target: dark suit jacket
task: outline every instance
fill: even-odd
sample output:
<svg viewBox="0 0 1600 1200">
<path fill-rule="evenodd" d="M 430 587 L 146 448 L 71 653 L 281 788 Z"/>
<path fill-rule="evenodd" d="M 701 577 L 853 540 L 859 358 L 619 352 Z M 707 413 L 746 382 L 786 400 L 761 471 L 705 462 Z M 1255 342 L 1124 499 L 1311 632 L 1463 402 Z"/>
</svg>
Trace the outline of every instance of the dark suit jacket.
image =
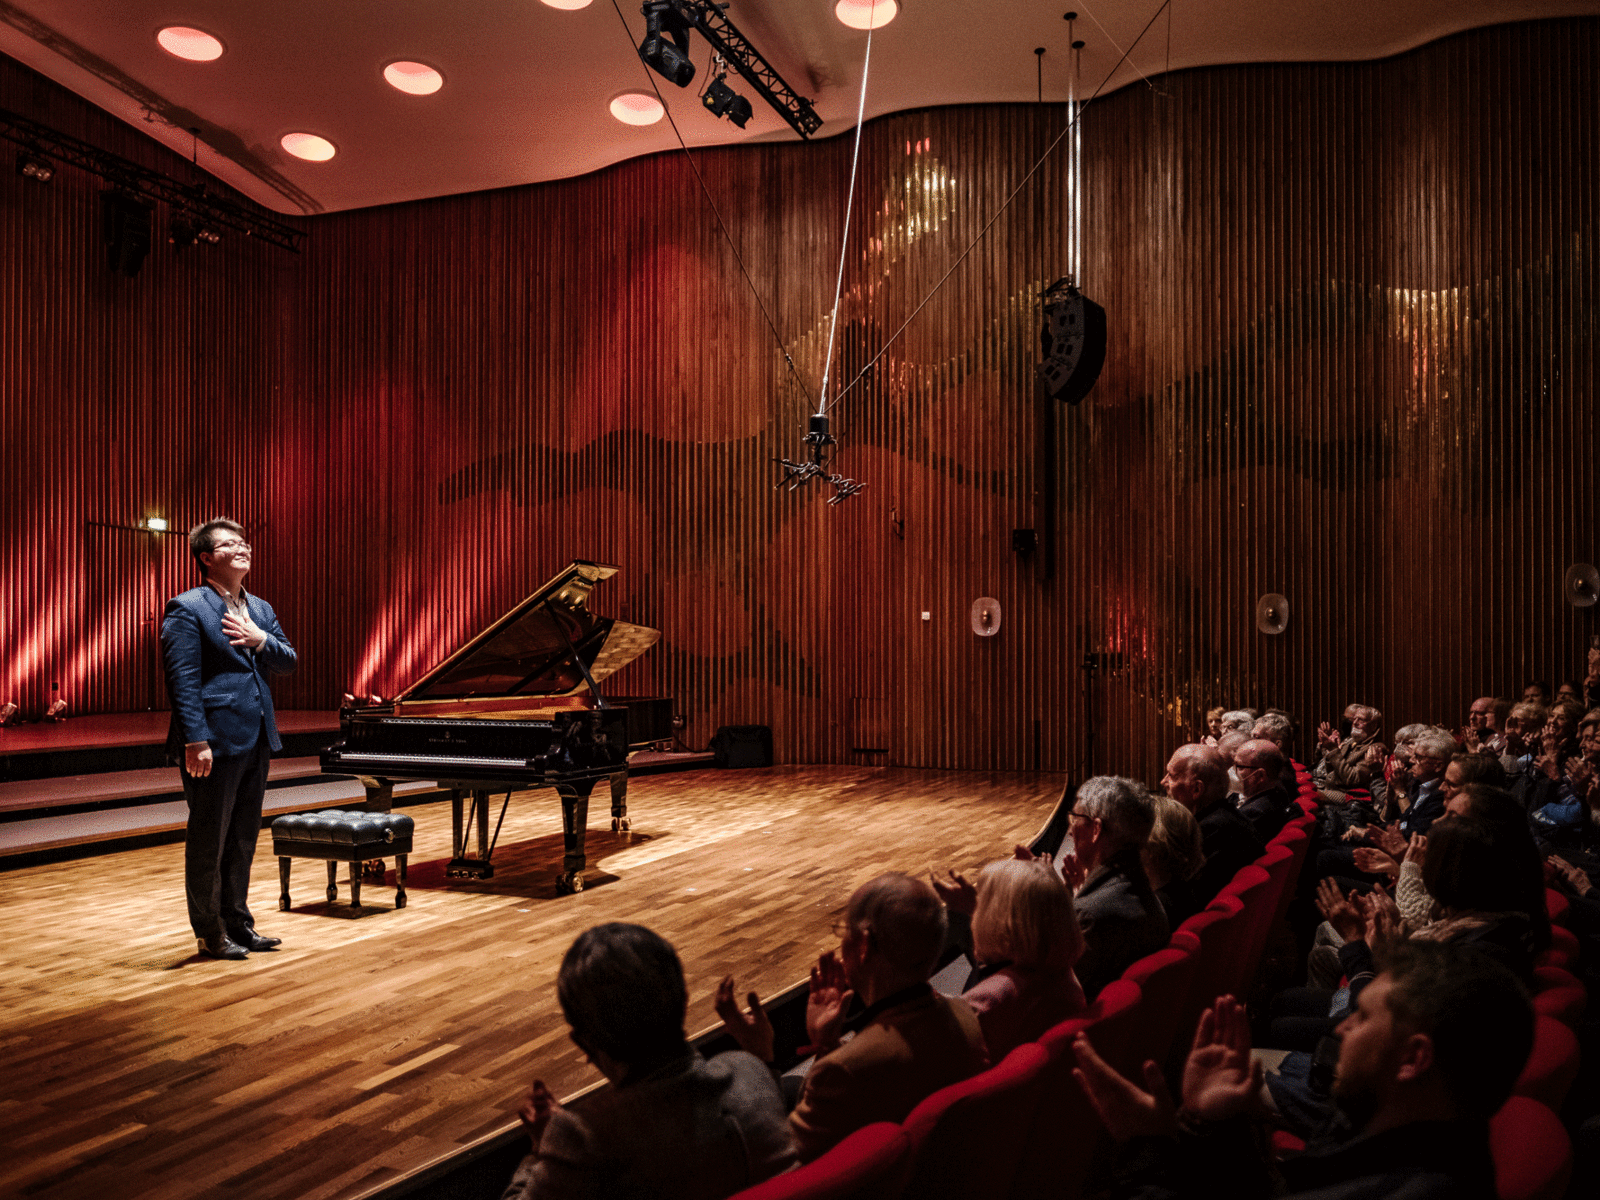
<svg viewBox="0 0 1600 1200">
<path fill-rule="evenodd" d="M 1206 861 L 1192 882 L 1203 909 L 1230 882 L 1241 868 L 1253 863 L 1265 853 L 1265 844 L 1248 821 L 1226 796 L 1197 816 Z"/>
<path fill-rule="evenodd" d="M 285 674 L 294 671 L 298 660 L 269 603 L 246 592 L 245 601 L 252 618 L 268 637 L 256 654 L 230 644 L 221 624 L 227 609 L 223 597 L 210 585 L 202 585 L 169 600 L 160 632 L 167 686 L 172 707 L 167 750 L 180 758 L 187 743 L 208 742 L 215 756 L 235 756 L 250 752 L 264 732 L 272 751 L 282 750 L 266 673 Z"/>
<path fill-rule="evenodd" d="M 947 1085 L 969 1078 L 989 1065 L 979 1018 L 964 1000 L 940 995 L 928 988 L 877 1013 L 855 1037 L 816 1061 L 806 1079 L 803 1090 L 789 1121 L 801 1161 L 811 1161 L 859 1128 L 878 1121 L 902 1122 L 920 1101 Z"/>
<path fill-rule="evenodd" d="M 1249 823 L 1264 844 L 1271 841 L 1295 813 L 1291 793 L 1280 784 L 1239 802 L 1239 812 Z"/>
<path fill-rule="evenodd" d="M 1087 996 L 1092 1000 L 1107 983 L 1117 978 L 1133 962 L 1164 947 L 1170 934 L 1166 915 L 1147 878 L 1137 848 L 1125 850 L 1094 870 L 1076 896 L 1074 905 L 1085 941 L 1085 953 L 1074 968 Z"/>
</svg>

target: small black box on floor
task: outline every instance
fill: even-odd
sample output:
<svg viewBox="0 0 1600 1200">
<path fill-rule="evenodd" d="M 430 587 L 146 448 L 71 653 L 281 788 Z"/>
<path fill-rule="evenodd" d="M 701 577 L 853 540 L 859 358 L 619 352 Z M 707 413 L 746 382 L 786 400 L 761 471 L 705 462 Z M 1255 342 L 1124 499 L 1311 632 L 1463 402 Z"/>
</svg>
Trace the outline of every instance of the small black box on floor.
<svg viewBox="0 0 1600 1200">
<path fill-rule="evenodd" d="M 767 767 L 773 764 L 773 747 L 770 727 L 754 725 L 719 727 L 708 746 L 714 752 L 716 766 L 732 768 Z"/>
</svg>

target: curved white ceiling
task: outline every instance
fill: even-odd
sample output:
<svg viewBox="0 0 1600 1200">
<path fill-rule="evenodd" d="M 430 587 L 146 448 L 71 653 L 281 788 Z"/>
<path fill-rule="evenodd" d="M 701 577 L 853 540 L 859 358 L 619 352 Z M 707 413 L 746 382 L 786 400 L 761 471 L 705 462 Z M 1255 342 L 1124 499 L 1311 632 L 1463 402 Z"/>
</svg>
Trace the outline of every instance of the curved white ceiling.
<svg viewBox="0 0 1600 1200">
<path fill-rule="evenodd" d="M 650 90 L 650 76 L 634 52 L 645 27 L 638 0 L 596 0 L 580 10 L 562 11 L 535 0 L 281 0 L 273 4 L 210 0 L 0 0 L 0 49 L 189 156 L 196 129 L 199 165 L 276 212 L 296 214 L 332 211 L 563 178 L 679 145 L 669 123 L 627 127 L 609 115 L 609 102 L 622 92 Z M 1600 13 L 1600 0 L 1352 0 L 1335 8 L 1322 0 L 1174 0 L 1163 10 L 1162 0 L 903 0 L 900 17 L 873 35 L 867 117 L 933 105 L 1037 100 L 1063 100 L 1075 82 L 1070 37 L 1085 41 L 1075 80 L 1080 94 L 1113 90 L 1167 69 L 1237 62 L 1362 60 L 1384 57 L 1461 30 L 1515 20 Z M 834 18 L 834 0 L 732 0 L 727 15 L 824 119 L 818 138 L 852 129 L 868 37 Z M 700 72 L 686 91 L 656 79 L 687 143 L 694 146 L 796 138 L 779 116 L 753 95 L 754 116 L 742 131 L 698 106 L 710 50 L 696 34 L 692 51 Z M 155 35 L 169 24 L 194 27 L 216 36 L 226 49 L 215 62 L 186 62 L 159 48 Z M 445 81 L 432 95 L 407 95 L 386 83 L 383 68 L 399 59 L 433 67 Z M 289 133 L 318 134 L 338 149 L 329 162 L 301 162 L 281 147 Z"/>
</svg>

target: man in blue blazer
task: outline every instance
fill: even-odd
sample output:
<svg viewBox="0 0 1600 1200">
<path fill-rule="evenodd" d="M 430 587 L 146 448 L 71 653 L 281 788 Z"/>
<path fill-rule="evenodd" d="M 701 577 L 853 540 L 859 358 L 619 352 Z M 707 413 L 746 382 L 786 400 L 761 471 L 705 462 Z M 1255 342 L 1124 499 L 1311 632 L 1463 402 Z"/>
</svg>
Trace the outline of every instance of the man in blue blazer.
<svg viewBox="0 0 1600 1200">
<path fill-rule="evenodd" d="M 188 913 L 203 956 L 241 960 L 251 951 L 273 950 L 282 940 L 257 934 L 247 901 L 251 863 L 260 827 L 270 753 L 282 749 L 266 675 L 293 672 L 298 660 L 270 605 L 242 588 L 251 564 L 251 549 L 239 523 L 218 518 L 196 527 L 190 534 L 191 549 L 205 582 L 168 602 L 161 629 L 161 643 L 172 716 L 167 749 L 176 756 L 181 750 L 183 783 L 189 811 L 185 857 Z"/>
</svg>

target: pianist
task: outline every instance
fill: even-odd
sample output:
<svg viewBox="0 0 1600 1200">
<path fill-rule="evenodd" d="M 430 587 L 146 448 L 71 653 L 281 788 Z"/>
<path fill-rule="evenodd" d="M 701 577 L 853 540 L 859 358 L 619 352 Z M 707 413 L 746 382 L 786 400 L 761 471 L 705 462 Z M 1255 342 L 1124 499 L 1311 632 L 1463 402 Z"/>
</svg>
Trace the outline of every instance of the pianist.
<svg viewBox="0 0 1600 1200">
<path fill-rule="evenodd" d="M 239 524 L 220 518 L 194 528 L 189 545 L 203 576 L 202 585 L 169 600 L 161 626 L 161 644 L 172 715 L 167 749 L 182 759 L 182 779 L 189 812 L 185 853 L 186 892 L 189 916 L 202 956 L 221 959 L 244 960 L 250 951 L 273 950 L 281 940 L 257 934 L 247 902 L 250 869 L 260 825 L 270 752 L 281 749 L 267 675 L 293 672 L 298 660 L 269 603 L 244 591 L 243 581 L 251 566 L 251 549 Z"/>
</svg>

